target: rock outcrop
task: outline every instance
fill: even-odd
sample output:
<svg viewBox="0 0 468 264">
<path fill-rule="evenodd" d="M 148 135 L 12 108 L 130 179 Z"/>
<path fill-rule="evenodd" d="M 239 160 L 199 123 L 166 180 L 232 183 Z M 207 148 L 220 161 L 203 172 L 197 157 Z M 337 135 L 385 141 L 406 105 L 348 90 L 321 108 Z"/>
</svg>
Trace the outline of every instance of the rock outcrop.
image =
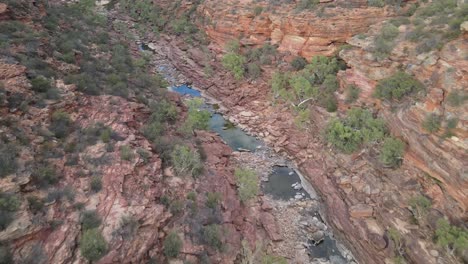
<svg viewBox="0 0 468 264">
<path fill-rule="evenodd" d="M 202 3 L 198 8 L 198 13 L 204 22 L 202 26 L 209 38 L 219 46 L 224 47 L 226 43 L 234 39 L 240 39 L 244 45 L 253 45 L 260 46 L 267 42 L 278 46 L 280 51 L 287 52 L 293 55 L 299 55 L 308 59 L 315 55 L 333 55 L 338 49 L 343 44 L 352 36 L 366 31 L 369 26 L 384 20 L 394 15 L 390 9 L 367 7 L 367 1 L 324 1 L 309 10 L 298 10 L 296 4 L 278 1 L 274 3 L 270 1 L 254 1 L 248 0 L 240 1 L 232 0 L 220 2 L 215 0 L 209 0 Z M 255 14 L 255 8 L 262 12 Z"/>
</svg>

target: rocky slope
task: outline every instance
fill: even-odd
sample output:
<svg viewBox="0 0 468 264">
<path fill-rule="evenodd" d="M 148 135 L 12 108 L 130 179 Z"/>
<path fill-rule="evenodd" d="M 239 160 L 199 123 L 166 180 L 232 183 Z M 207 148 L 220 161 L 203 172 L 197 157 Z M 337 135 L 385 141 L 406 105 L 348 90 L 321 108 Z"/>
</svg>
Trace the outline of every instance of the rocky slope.
<svg viewBox="0 0 468 264">
<path fill-rule="evenodd" d="M 95 219 L 94 224 L 107 243 L 106 249 L 97 263 L 143 263 L 168 261 L 163 252 L 165 240 L 169 233 L 176 232 L 183 242 L 178 259 L 195 263 L 200 260 L 216 263 L 233 263 L 241 254 L 244 242 L 253 246 L 268 240 L 267 230 L 275 232 L 275 224 L 262 220 L 271 214 L 261 209 L 261 200 L 254 199 L 247 207 L 238 198 L 234 171 L 239 165 L 230 148 L 215 134 L 199 130 L 192 139 L 180 138 L 176 128 L 180 126 L 187 114 L 183 101 L 178 95 L 170 93 L 145 94 L 147 100 L 164 99 L 175 106 L 178 120 L 175 124 L 168 126 L 165 137 L 205 153 L 204 172 L 197 178 L 176 176 L 172 168 L 163 163 L 163 152 L 141 133 L 150 116 L 151 110 L 147 104 L 137 101 L 134 96 L 96 95 L 85 94 L 76 84 L 64 84 L 63 77 L 80 69 L 80 62 L 65 63 L 56 52 L 51 56 L 50 45 L 54 41 L 40 22 L 46 11 L 43 5 L 36 6 L 24 1 L 20 7 L 0 4 L 0 22 L 3 28 L 19 29 L 15 36 L 23 36 L 18 31 L 34 26 L 37 32 L 43 32 L 40 39 L 31 38 L 37 45 L 32 46 L 29 56 L 34 57 L 38 53 L 45 64 L 36 69 L 20 60 L 26 42 L 9 42 L 2 49 L 0 61 L 0 107 L 2 162 L 0 184 L 2 223 L 0 234 L 1 263 L 88 263 L 80 249 L 85 231 L 84 221 Z M 46 96 L 37 89 L 35 71 L 53 68 L 54 77 L 49 80 L 57 96 Z M 222 252 L 205 242 L 203 227 L 215 224 L 220 234 L 218 246 L 224 245 Z M 207 193 L 224 193 L 214 205 L 207 206 Z M 108 55 L 98 52 L 99 48 L 94 44 L 92 56 L 105 60 Z M 83 51 L 74 51 L 75 59 L 87 60 Z M 18 155 L 6 156 L 4 146 L 8 146 Z M 120 38 L 110 27 L 112 41 Z M 96 218 L 85 218 L 87 212 L 93 212 Z M 135 43 L 129 43 L 134 51 L 139 51 Z M 10 170 L 5 166 L 14 164 L 15 170 Z M 133 52 L 134 59 L 142 55 Z M 188 200 L 187 195 L 192 192 L 194 196 Z"/>
</svg>

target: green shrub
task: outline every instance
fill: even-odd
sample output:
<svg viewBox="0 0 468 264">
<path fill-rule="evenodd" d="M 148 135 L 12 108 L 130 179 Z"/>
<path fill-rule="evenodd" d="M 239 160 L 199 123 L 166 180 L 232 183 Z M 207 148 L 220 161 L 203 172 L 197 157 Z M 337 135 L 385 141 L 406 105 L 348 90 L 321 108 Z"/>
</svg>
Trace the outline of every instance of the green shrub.
<svg viewBox="0 0 468 264">
<path fill-rule="evenodd" d="M 298 56 L 296 56 L 291 62 L 291 66 L 292 66 L 294 70 L 298 71 L 304 69 L 307 64 L 307 60 L 305 58 Z"/>
<path fill-rule="evenodd" d="M 197 195 L 194 191 L 192 191 L 188 193 L 187 198 L 188 199 L 194 201 L 196 201 Z"/>
<path fill-rule="evenodd" d="M 335 75 L 342 67 L 338 61 L 337 58 L 333 57 L 319 56 L 314 56 L 311 62 L 306 67 L 306 72 L 310 75 L 309 79 L 313 81 L 314 84 L 322 84 L 327 76 L 331 75 Z"/>
<path fill-rule="evenodd" d="M 44 208 L 44 200 L 38 197 L 34 196 L 29 196 L 27 198 L 29 205 L 29 209 L 35 214 L 42 211 Z"/>
<path fill-rule="evenodd" d="M 245 71 L 244 65 L 246 61 L 246 58 L 241 55 L 234 53 L 230 52 L 223 56 L 222 61 L 223 66 L 232 73 L 237 80 L 238 80 L 242 79 Z"/>
<path fill-rule="evenodd" d="M 46 92 L 52 88 L 51 84 L 49 80 L 42 76 L 38 76 L 31 80 L 32 89 L 37 92 L 45 93 Z"/>
<path fill-rule="evenodd" d="M 281 95 L 285 90 L 288 84 L 288 77 L 284 74 L 280 72 L 275 72 L 272 76 L 271 87 L 275 97 L 277 97 Z"/>
<path fill-rule="evenodd" d="M 97 176 L 93 176 L 91 179 L 90 183 L 90 187 L 92 191 L 97 192 L 99 192 L 102 188 L 102 182 L 101 177 Z"/>
<path fill-rule="evenodd" d="M 149 104 L 149 106 L 152 112 L 152 114 L 150 117 L 149 122 L 153 122 L 157 121 L 162 122 L 172 122 L 176 121 L 178 114 L 176 106 L 172 103 L 164 99 L 160 100 L 162 101 L 154 102 L 154 101 Z"/>
<path fill-rule="evenodd" d="M 255 79 L 256 79 L 261 76 L 261 69 L 259 65 L 255 63 L 251 63 L 247 64 L 247 74 L 250 78 Z"/>
<path fill-rule="evenodd" d="M 203 226 L 202 232 L 203 242 L 208 245 L 216 249 L 220 250 L 222 247 L 221 234 L 219 225 L 213 224 L 212 225 L 208 225 L 204 227 Z"/>
<path fill-rule="evenodd" d="M 254 15 L 256 16 L 260 15 L 263 11 L 263 7 L 261 6 L 255 6 L 254 9 Z"/>
<path fill-rule="evenodd" d="M 130 146 L 126 145 L 120 147 L 120 155 L 122 160 L 130 161 L 133 160 L 134 156 L 133 150 L 132 150 Z"/>
<path fill-rule="evenodd" d="M 406 72 L 399 71 L 392 76 L 382 80 L 376 85 L 375 97 L 388 100 L 400 100 L 409 95 L 414 94 L 424 89 L 424 86 L 417 80 L 413 77 L 405 73 Z"/>
<path fill-rule="evenodd" d="M 96 210 L 87 210 L 89 211 L 84 211 L 81 216 L 81 223 L 83 230 L 87 230 L 97 228 L 101 225 L 101 219 Z"/>
<path fill-rule="evenodd" d="M 468 95 L 464 94 L 464 92 L 462 91 L 455 90 L 451 92 L 450 92 L 448 96 L 447 97 L 447 101 L 450 106 L 457 107 L 461 106 L 468 98 Z"/>
<path fill-rule="evenodd" d="M 304 76 L 300 75 L 294 75 L 289 79 L 289 83 L 294 93 L 294 96 L 298 102 L 307 99 L 311 97 L 317 97 L 319 91 L 317 87 L 311 85 L 311 83 Z"/>
<path fill-rule="evenodd" d="M 179 200 L 175 200 L 171 202 L 169 208 L 170 212 L 174 215 L 178 215 L 182 213 L 184 209 L 184 205 L 183 201 Z"/>
<path fill-rule="evenodd" d="M 403 159 L 404 149 L 405 145 L 401 140 L 393 138 L 386 138 L 381 148 L 379 158 L 382 163 L 386 166 L 391 167 L 397 167 L 401 165 Z"/>
<path fill-rule="evenodd" d="M 418 195 L 413 197 L 409 200 L 409 204 L 411 208 L 413 213 L 417 219 L 419 219 L 425 216 L 426 216 L 432 205 L 431 201 L 429 199 L 422 195 Z"/>
<path fill-rule="evenodd" d="M 206 202 L 206 206 L 213 209 L 217 207 L 221 198 L 221 194 L 216 192 L 210 192 L 206 194 L 207 198 Z"/>
<path fill-rule="evenodd" d="M 165 256 L 169 258 L 174 258 L 178 256 L 183 245 L 183 242 L 179 236 L 175 231 L 172 231 L 165 239 L 163 243 L 163 251 Z"/>
<path fill-rule="evenodd" d="M 164 132 L 165 128 L 163 124 L 159 122 L 155 121 L 149 123 L 142 128 L 142 132 L 143 134 L 148 140 L 153 142 L 157 140 Z"/>
<path fill-rule="evenodd" d="M 338 103 L 336 98 L 335 97 L 335 96 L 327 94 L 328 95 L 324 95 L 321 99 L 321 105 L 326 108 L 327 112 L 334 112 L 336 111 L 338 107 Z"/>
<path fill-rule="evenodd" d="M 339 87 L 339 84 L 337 79 L 335 75 L 331 74 L 330 74 L 326 76 L 324 82 L 323 81 L 323 86 L 324 86 L 328 94 L 335 92 Z"/>
<path fill-rule="evenodd" d="M 194 99 L 187 101 L 188 110 L 188 114 L 186 119 L 182 126 L 181 125 L 180 131 L 187 135 L 191 134 L 195 130 L 209 130 L 209 122 L 211 115 L 209 111 L 199 109 L 202 107 L 203 103 L 202 99 L 194 98 Z"/>
<path fill-rule="evenodd" d="M 346 92 L 346 97 L 345 101 L 347 104 L 351 104 L 355 102 L 359 97 L 361 91 L 360 88 L 354 85 L 349 85 Z"/>
<path fill-rule="evenodd" d="M 382 28 L 380 35 L 375 38 L 374 45 L 374 54 L 377 58 L 381 59 L 386 57 L 390 54 L 393 49 L 394 45 L 394 41 L 396 37 L 397 37 L 399 33 L 398 28 L 394 25 L 390 23 L 385 23 Z"/>
<path fill-rule="evenodd" d="M 257 174 L 253 170 L 246 168 L 239 168 L 235 170 L 235 176 L 237 180 L 238 192 L 240 200 L 244 203 L 253 198 L 257 195 L 259 189 L 258 184 L 258 178 Z"/>
<path fill-rule="evenodd" d="M 435 114 L 428 114 L 423 122 L 423 128 L 429 132 L 432 133 L 438 132 L 440 130 L 441 124 L 441 117 Z"/>
<path fill-rule="evenodd" d="M 350 153 L 357 150 L 361 145 L 378 141 L 383 139 L 387 132 L 385 124 L 383 120 L 378 118 L 374 118 L 370 111 L 359 108 L 353 108 L 347 112 L 347 117 L 341 120 L 333 119 L 327 126 L 325 132 L 327 140 L 335 147 L 346 153 Z"/>
<path fill-rule="evenodd" d="M 8 193 L 0 192 L 0 210 L 11 212 L 13 212 L 18 210 L 21 204 L 20 200 L 13 194 L 12 193 Z"/>
<path fill-rule="evenodd" d="M 69 115 L 65 112 L 59 110 L 59 111 L 54 112 L 51 119 L 51 123 L 48 130 L 52 131 L 57 138 L 64 138 L 70 133 L 72 122 Z"/>
<path fill-rule="evenodd" d="M 376 7 L 384 7 L 385 5 L 385 4 L 384 0 L 369 0 L 367 1 L 369 6 Z"/>
<path fill-rule="evenodd" d="M 89 260 L 93 262 L 98 260 L 102 258 L 107 252 L 108 248 L 107 242 L 98 229 L 90 229 L 84 231 L 83 235 L 79 243 L 82 256 Z"/>
<path fill-rule="evenodd" d="M 13 194 L 0 192 L 0 231 L 6 229 L 11 222 L 13 222 L 14 218 L 14 212 L 18 210 L 21 204 L 20 200 Z"/>
<path fill-rule="evenodd" d="M 448 221 L 442 218 L 438 220 L 437 224 L 436 237 L 437 244 L 444 247 L 455 250 L 460 253 L 467 249 L 468 249 L 468 229 L 451 225 Z"/>
<path fill-rule="evenodd" d="M 315 6 L 319 4 L 319 0 L 300 0 L 297 5 L 297 10 L 300 11 L 308 9 L 311 9 L 315 7 Z"/>
<path fill-rule="evenodd" d="M 47 186 L 56 184 L 59 180 L 59 175 L 57 175 L 55 168 L 51 165 L 44 163 L 38 165 L 32 173 L 32 179 L 34 183 L 42 187 L 47 187 Z"/>
<path fill-rule="evenodd" d="M 194 177 L 200 175 L 203 169 L 203 165 L 199 154 L 197 151 L 193 150 L 186 146 L 177 145 L 174 149 L 171 154 L 172 164 L 173 162 L 175 172 L 179 176 L 184 176 L 188 175 Z"/>
<path fill-rule="evenodd" d="M 12 173 L 14 173 L 17 167 L 16 158 L 17 153 L 17 149 L 14 144 L 10 143 L 11 144 L 4 144 L 4 143 L 0 141 L 0 178 L 2 178 Z"/>
</svg>

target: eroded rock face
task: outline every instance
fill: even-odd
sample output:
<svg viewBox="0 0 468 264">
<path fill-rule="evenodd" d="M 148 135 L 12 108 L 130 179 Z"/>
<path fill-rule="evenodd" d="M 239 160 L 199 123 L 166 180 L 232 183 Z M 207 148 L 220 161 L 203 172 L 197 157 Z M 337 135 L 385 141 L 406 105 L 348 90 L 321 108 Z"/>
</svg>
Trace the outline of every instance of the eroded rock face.
<svg viewBox="0 0 468 264">
<path fill-rule="evenodd" d="M 385 118 L 393 134 L 401 137 L 409 144 L 405 157 L 405 162 L 414 166 L 442 182 L 445 193 L 457 202 L 457 208 L 451 208 L 439 202 L 436 203 L 458 218 L 468 209 L 468 194 L 464 191 L 468 186 L 466 167 L 466 151 L 468 147 L 466 143 L 468 118 L 467 114 L 468 106 L 465 102 L 460 106 L 451 106 L 447 99 L 449 94 L 455 91 L 465 91 L 468 86 L 468 79 L 467 74 L 468 62 L 463 59 L 468 48 L 467 40 L 463 37 L 446 44 L 440 52 L 436 51 L 420 54 L 405 54 L 400 52 L 405 46 L 412 45 L 402 40 L 398 41 L 390 60 L 376 61 L 370 53 L 366 51 L 365 47 L 353 39 L 349 42 L 357 48 L 342 51 L 340 55 L 351 68 L 339 74 L 343 87 L 352 84 L 359 86 L 362 92 L 359 99 L 360 103 L 380 103 L 372 95 L 379 80 L 390 76 L 403 66 L 420 81 L 426 86 L 426 95 L 412 103 L 409 98 L 398 107 L 395 112 L 388 103 L 383 103 L 380 107 L 381 116 Z M 438 133 L 432 134 L 426 131 L 423 126 L 426 115 L 435 114 L 443 117 L 442 128 Z M 459 120 L 457 126 L 451 130 L 452 136 L 441 140 L 445 131 L 444 127 L 450 118 L 455 118 Z M 431 196 L 434 201 L 440 201 L 440 196 Z"/>
<path fill-rule="evenodd" d="M 223 48 L 228 41 L 239 38 L 244 45 L 262 45 L 267 42 L 279 45 L 279 51 L 288 52 L 294 55 L 299 55 L 309 59 L 314 55 L 331 55 L 352 36 L 366 31 L 369 26 L 385 19 L 393 15 L 387 9 L 367 7 L 367 1 L 323 1 L 311 10 L 298 11 L 295 4 L 287 3 L 273 3 L 266 1 L 240 1 L 232 0 L 219 2 L 214 0 L 202 2 L 198 10 L 199 14 L 208 22 L 202 25 L 210 39 Z M 255 6 L 262 7 L 262 12 L 257 15 L 253 12 Z"/>
</svg>

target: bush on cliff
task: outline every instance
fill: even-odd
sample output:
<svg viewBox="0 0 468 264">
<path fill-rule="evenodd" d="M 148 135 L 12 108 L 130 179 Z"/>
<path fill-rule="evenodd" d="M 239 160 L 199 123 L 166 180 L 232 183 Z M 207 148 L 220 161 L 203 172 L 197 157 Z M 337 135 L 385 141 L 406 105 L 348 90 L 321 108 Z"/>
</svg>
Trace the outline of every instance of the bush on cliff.
<svg viewBox="0 0 468 264">
<path fill-rule="evenodd" d="M 404 150 L 405 144 L 401 140 L 394 138 L 386 138 L 381 148 L 380 152 L 379 159 L 385 166 L 392 167 L 396 167 L 400 166 L 403 159 Z"/>
<path fill-rule="evenodd" d="M 79 243 L 80 247 L 81 254 L 87 259 L 92 262 L 96 261 L 100 259 L 107 253 L 108 247 L 106 240 L 98 229 L 88 229 L 90 230 L 85 230 Z"/>
<path fill-rule="evenodd" d="M 411 95 L 423 90 L 424 88 L 423 84 L 413 77 L 404 72 L 400 71 L 393 75 L 380 81 L 379 82 L 376 87 L 376 90 L 374 95 L 378 98 L 389 100 L 394 100 L 398 101 L 402 99 L 406 96 Z"/>
<path fill-rule="evenodd" d="M 4 143 L 0 141 L 0 178 L 4 177 L 10 174 L 15 172 L 17 165 L 16 161 L 17 149 L 15 145 L 11 143 L 7 144 Z"/>
<path fill-rule="evenodd" d="M 222 65 L 233 74 L 236 79 L 238 80 L 242 79 L 244 75 L 245 69 L 244 65 L 247 59 L 243 56 L 232 52 L 230 52 L 223 56 L 222 61 Z"/>
<path fill-rule="evenodd" d="M 206 110 L 200 109 L 203 104 L 203 99 L 196 98 L 191 100 L 187 101 L 188 110 L 188 114 L 186 119 L 182 126 L 178 130 L 186 135 L 190 135 L 194 130 L 208 130 L 209 126 L 209 121 L 211 116 L 210 112 Z"/>
<path fill-rule="evenodd" d="M 83 212 L 80 219 L 83 230 L 85 230 L 97 228 L 101 225 L 101 219 L 96 211 L 97 210 L 89 210 Z"/>
<path fill-rule="evenodd" d="M 14 220 L 14 212 L 18 210 L 21 204 L 20 200 L 13 194 L 0 192 L 0 231 L 6 229 L 10 223 Z"/>
<path fill-rule="evenodd" d="M 239 168 L 235 170 L 235 175 L 237 180 L 238 190 L 240 200 L 244 203 L 253 198 L 257 195 L 258 191 L 258 178 L 257 174 L 253 170 L 246 168 Z"/>
<path fill-rule="evenodd" d="M 297 56 L 291 61 L 291 65 L 294 70 L 298 71 L 304 69 L 307 64 L 307 60 L 305 58 L 298 56 Z"/>
<path fill-rule="evenodd" d="M 361 145 L 382 140 L 387 133 L 387 129 L 383 120 L 378 118 L 374 118 L 370 111 L 359 108 L 353 108 L 347 112 L 347 116 L 342 119 L 334 119 L 328 124 L 325 132 L 327 140 L 335 147 L 346 153 L 350 153 L 357 150 Z"/>
<path fill-rule="evenodd" d="M 437 230 L 435 231 L 437 244 L 450 250 L 451 251 L 456 251 L 457 253 L 461 253 L 468 249 L 468 230 L 465 228 L 452 225 L 445 219 L 442 218 L 437 221 Z"/>
<path fill-rule="evenodd" d="M 203 226 L 202 232 L 203 242 L 208 245 L 214 248 L 219 250 L 222 249 L 223 245 L 221 239 L 221 230 L 219 226 L 220 225 L 212 224 L 204 227 Z"/>
<path fill-rule="evenodd" d="M 173 231 L 166 237 L 163 243 L 163 247 L 164 247 L 163 251 L 166 257 L 170 258 L 174 258 L 178 256 L 183 245 L 183 242 L 177 233 Z"/>
<path fill-rule="evenodd" d="M 72 122 L 69 115 L 65 112 L 59 110 L 59 111 L 54 112 L 51 119 L 51 123 L 49 127 L 49 130 L 53 132 L 57 138 L 63 138 L 67 136 L 70 132 L 72 124 Z"/>
<path fill-rule="evenodd" d="M 435 114 L 428 114 L 423 122 L 423 128 L 429 132 L 432 133 L 438 132 L 440 130 L 441 124 L 441 117 Z"/>
<path fill-rule="evenodd" d="M 186 176 L 186 175 L 194 177 L 200 175 L 203 169 L 203 164 L 201 160 L 200 156 L 198 152 L 187 147 L 188 146 L 177 145 L 172 152 L 171 155 L 172 164 L 174 165 L 174 170 L 178 176 Z"/>
</svg>

